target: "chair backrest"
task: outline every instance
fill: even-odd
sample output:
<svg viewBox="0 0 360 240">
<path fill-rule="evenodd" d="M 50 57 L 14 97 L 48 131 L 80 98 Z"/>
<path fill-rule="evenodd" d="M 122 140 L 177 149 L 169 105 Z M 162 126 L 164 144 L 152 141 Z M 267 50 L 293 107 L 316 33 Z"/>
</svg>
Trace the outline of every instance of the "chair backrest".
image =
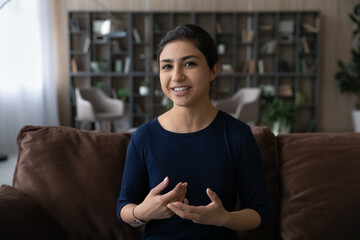
<svg viewBox="0 0 360 240">
<path fill-rule="evenodd" d="M 243 103 L 247 103 L 257 101 L 255 100 L 259 99 L 261 91 L 260 88 L 242 88 L 236 92 L 232 97 L 237 99 Z"/>
<path fill-rule="evenodd" d="M 84 100 L 89 101 L 92 105 L 95 112 L 106 112 L 106 106 L 105 99 L 106 97 L 104 93 L 100 89 L 96 88 L 81 88 L 80 90 L 79 88 L 80 94 L 80 95 Z"/>
<path fill-rule="evenodd" d="M 239 105 L 238 106 L 234 115 L 237 118 L 245 122 L 252 122 L 256 123 L 259 119 L 260 103 L 260 99 L 261 89 L 259 88 L 242 88 L 233 96 L 237 98 L 238 98 Z"/>
<path fill-rule="evenodd" d="M 83 97 L 81 92 L 79 88 L 76 88 L 75 90 L 76 102 L 76 119 L 80 121 L 86 120 L 87 121 L 96 121 L 95 112 L 93 107 L 91 103 L 84 98 Z"/>
<path fill-rule="evenodd" d="M 78 88 L 75 90 L 76 92 L 77 120 L 83 120 L 96 121 L 96 118 L 99 118 L 99 114 L 112 114 L 115 116 L 122 116 L 124 112 L 124 104 L 122 100 L 109 98 L 102 90 L 94 87 L 89 88 Z"/>
</svg>

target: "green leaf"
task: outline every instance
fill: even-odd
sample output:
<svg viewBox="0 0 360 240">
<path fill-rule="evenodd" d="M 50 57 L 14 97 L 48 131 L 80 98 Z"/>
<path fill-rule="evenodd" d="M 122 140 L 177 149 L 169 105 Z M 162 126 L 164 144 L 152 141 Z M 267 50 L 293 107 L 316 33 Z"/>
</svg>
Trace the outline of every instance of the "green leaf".
<svg viewBox="0 0 360 240">
<path fill-rule="evenodd" d="M 345 67 L 345 65 L 343 61 L 341 60 L 337 60 L 337 64 L 340 69 L 344 69 Z"/>
<path fill-rule="evenodd" d="M 349 16 L 352 22 L 357 23 L 358 23 L 357 17 L 356 17 L 352 14 L 350 12 Z"/>
</svg>

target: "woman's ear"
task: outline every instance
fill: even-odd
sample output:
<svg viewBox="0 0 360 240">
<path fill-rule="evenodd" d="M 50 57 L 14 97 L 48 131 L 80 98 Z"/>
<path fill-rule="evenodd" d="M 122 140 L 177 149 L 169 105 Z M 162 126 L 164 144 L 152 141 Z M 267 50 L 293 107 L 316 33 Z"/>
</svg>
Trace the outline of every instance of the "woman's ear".
<svg viewBox="0 0 360 240">
<path fill-rule="evenodd" d="M 220 70 L 220 64 L 218 63 L 216 63 L 213 68 L 214 69 L 209 70 L 211 71 L 211 80 L 209 81 L 213 81 L 217 75 Z"/>
</svg>

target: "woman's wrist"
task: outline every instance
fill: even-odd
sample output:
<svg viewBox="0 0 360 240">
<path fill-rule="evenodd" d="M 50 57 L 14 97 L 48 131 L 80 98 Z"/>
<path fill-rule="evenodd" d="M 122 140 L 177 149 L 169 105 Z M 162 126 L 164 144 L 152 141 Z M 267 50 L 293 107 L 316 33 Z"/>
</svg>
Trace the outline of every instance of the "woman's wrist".
<svg viewBox="0 0 360 240">
<path fill-rule="evenodd" d="M 141 226 L 142 225 L 146 224 L 147 222 L 141 219 L 139 219 L 135 213 L 135 208 L 140 205 L 135 205 L 132 210 L 132 214 L 134 219 L 134 222 Z"/>
<path fill-rule="evenodd" d="M 217 221 L 216 226 L 221 227 L 222 227 L 226 226 L 228 222 L 231 218 L 231 212 L 225 210 L 217 219 L 218 219 L 218 223 Z"/>
</svg>

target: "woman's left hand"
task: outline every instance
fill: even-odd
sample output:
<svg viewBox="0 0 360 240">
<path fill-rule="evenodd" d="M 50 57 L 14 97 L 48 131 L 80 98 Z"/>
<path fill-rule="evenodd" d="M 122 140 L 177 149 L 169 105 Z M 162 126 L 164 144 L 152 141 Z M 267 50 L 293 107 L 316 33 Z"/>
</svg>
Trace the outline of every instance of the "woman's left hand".
<svg viewBox="0 0 360 240">
<path fill-rule="evenodd" d="M 211 201 L 212 202 L 205 206 L 194 206 L 188 205 L 188 200 L 184 201 L 184 203 L 180 202 L 174 202 L 167 205 L 169 209 L 170 209 L 181 218 L 191 220 L 196 223 L 205 224 L 210 225 L 223 226 L 223 222 L 229 212 L 224 209 L 222 202 L 216 193 L 209 188 L 207 188 L 206 192 Z"/>
</svg>

